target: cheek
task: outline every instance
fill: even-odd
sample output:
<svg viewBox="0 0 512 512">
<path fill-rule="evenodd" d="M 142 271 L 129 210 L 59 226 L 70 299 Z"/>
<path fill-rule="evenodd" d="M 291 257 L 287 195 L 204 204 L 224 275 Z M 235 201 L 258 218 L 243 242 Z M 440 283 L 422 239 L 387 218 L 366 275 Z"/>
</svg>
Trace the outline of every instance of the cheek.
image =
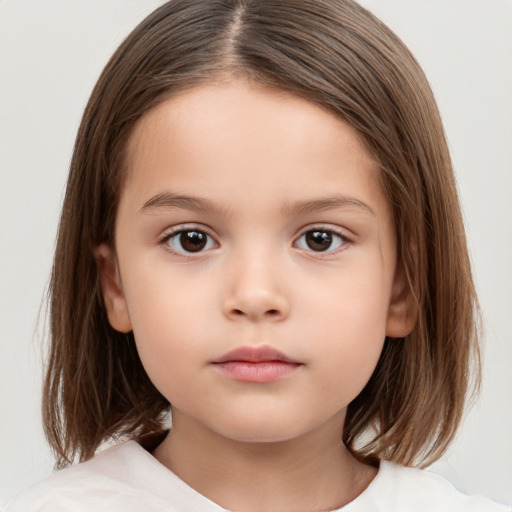
<svg viewBox="0 0 512 512">
<path fill-rule="evenodd" d="M 124 288 L 131 320 L 134 325 L 134 329 L 140 332 L 141 337 L 150 339 L 154 336 L 159 337 L 165 334 L 169 337 L 173 332 L 180 331 L 185 327 L 204 327 L 208 324 L 205 318 L 205 305 L 212 302 L 212 289 L 206 286 L 204 277 L 198 273 L 191 272 L 185 267 L 171 266 L 162 255 L 158 253 L 152 257 L 136 259 L 133 265 L 124 272 L 128 276 L 135 276 Z"/>
<path fill-rule="evenodd" d="M 150 379 L 158 390 L 173 404 L 183 402 L 194 387 L 201 385 L 190 373 L 191 369 L 195 369 L 197 373 L 205 363 L 205 347 L 201 345 L 199 337 L 191 331 L 191 325 L 197 325 L 185 310 L 181 316 L 178 302 L 173 310 L 171 303 L 165 308 L 156 309 L 150 312 L 139 312 L 144 320 L 140 322 L 133 322 L 133 329 L 137 350 L 143 366 Z"/>
<path fill-rule="evenodd" d="M 316 324 L 332 334 L 341 336 L 345 339 L 364 343 L 366 338 L 370 340 L 385 333 L 385 328 L 388 312 L 391 293 L 392 280 L 389 276 L 391 272 L 386 272 L 378 255 L 364 259 L 356 253 L 352 259 L 357 260 L 357 264 L 353 264 L 322 276 L 315 275 L 309 285 L 301 283 L 302 288 L 308 290 L 307 294 L 297 295 L 301 310 L 310 312 L 307 317 L 312 328 Z"/>
<path fill-rule="evenodd" d="M 342 384 L 347 393 L 355 397 L 366 383 L 375 369 L 384 345 L 389 302 L 390 284 L 381 269 L 381 261 L 377 259 L 374 265 L 361 265 L 361 272 L 355 267 L 351 267 L 351 271 L 345 275 L 339 274 L 336 279 L 332 279 L 317 293 L 309 294 L 301 309 L 308 311 L 303 327 L 306 334 L 302 343 L 314 343 L 318 362 L 325 368 L 326 384 L 334 390 Z"/>
<path fill-rule="evenodd" d="M 145 270 L 136 269 L 130 274 L 139 276 L 136 280 L 127 283 L 124 290 L 138 351 L 142 362 L 150 378 L 160 387 L 156 381 L 166 381 L 170 376 L 174 380 L 179 379 L 185 370 L 184 362 L 200 358 L 202 349 L 202 358 L 208 358 L 208 347 L 205 354 L 205 345 L 201 343 L 211 323 L 205 304 L 212 304 L 211 292 L 178 274 L 169 275 L 168 269 L 153 263 L 143 266 Z M 130 275 L 128 270 L 125 275 Z"/>
</svg>

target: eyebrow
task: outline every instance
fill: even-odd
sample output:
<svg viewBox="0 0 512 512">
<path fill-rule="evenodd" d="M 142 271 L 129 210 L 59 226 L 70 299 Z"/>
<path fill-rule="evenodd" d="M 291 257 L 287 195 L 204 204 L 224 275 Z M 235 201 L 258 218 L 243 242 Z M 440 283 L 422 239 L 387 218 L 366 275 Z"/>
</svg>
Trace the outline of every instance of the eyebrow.
<svg viewBox="0 0 512 512">
<path fill-rule="evenodd" d="M 230 215 L 230 211 L 226 208 L 215 202 L 205 198 L 169 193 L 161 193 L 152 197 L 144 203 L 139 213 L 160 209 L 165 209 L 176 208 L 185 209 L 207 213 L 211 213 L 219 215 Z"/>
<path fill-rule="evenodd" d="M 151 212 L 152 210 L 177 208 L 219 215 L 232 216 L 231 210 L 209 199 L 198 197 L 168 193 L 160 193 L 147 200 L 141 208 L 140 213 Z M 363 212 L 376 216 L 374 210 L 367 204 L 355 198 L 341 195 L 334 196 L 310 200 L 303 200 L 287 204 L 282 209 L 283 214 L 290 216 L 330 210 L 338 208 L 354 208 Z"/>
<path fill-rule="evenodd" d="M 313 200 L 306 200 L 287 205 L 283 210 L 284 213 L 288 215 L 297 215 L 330 210 L 338 208 L 354 208 L 363 212 L 376 216 L 375 211 L 367 204 L 353 197 L 341 195 L 336 195 L 336 196 L 321 198 Z"/>
</svg>

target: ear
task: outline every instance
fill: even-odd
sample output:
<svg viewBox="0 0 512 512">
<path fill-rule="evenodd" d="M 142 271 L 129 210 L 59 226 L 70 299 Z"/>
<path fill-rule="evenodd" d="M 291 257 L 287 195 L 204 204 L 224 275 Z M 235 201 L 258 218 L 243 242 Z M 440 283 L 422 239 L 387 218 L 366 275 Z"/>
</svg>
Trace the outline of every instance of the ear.
<svg viewBox="0 0 512 512">
<path fill-rule="evenodd" d="M 416 323 L 418 314 L 418 309 L 406 276 L 405 270 L 401 265 L 395 273 L 386 327 L 386 336 L 392 338 L 402 338 L 408 335 L 413 329 Z"/>
<path fill-rule="evenodd" d="M 122 289 L 117 259 L 114 250 L 106 244 L 102 244 L 94 249 L 94 255 L 98 270 L 100 281 L 100 285 L 110 325 L 116 330 L 125 333 L 132 331 L 132 327 L 128 312 L 127 303 Z"/>
</svg>

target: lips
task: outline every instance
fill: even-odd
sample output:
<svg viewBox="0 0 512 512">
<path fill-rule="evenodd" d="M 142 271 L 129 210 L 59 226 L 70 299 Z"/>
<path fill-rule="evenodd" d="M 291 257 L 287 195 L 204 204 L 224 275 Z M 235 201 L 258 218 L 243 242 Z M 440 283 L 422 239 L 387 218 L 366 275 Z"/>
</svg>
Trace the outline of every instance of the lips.
<svg viewBox="0 0 512 512">
<path fill-rule="evenodd" d="M 241 347 L 229 352 L 213 362 L 215 369 L 225 376 L 236 380 L 245 382 L 266 383 L 276 381 L 288 376 L 296 371 L 303 364 L 293 360 L 281 352 L 269 346 L 262 346 L 260 347 Z"/>
<path fill-rule="evenodd" d="M 246 346 L 238 348 L 224 355 L 213 363 L 219 364 L 231 361 L 242 361 L 255 363 L 269 361 L 278 361 L 290 363 L 299 363 L 294 361 L 281 352 L 269 346 L 251 347 Z"/>
</svg>

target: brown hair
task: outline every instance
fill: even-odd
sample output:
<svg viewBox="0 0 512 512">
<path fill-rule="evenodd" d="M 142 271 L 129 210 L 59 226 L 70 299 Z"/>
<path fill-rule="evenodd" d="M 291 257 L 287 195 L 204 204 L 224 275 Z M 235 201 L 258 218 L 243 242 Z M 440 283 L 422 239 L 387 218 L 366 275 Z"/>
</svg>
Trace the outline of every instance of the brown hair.
<svg viewBox="0 0 512 512">
<path fill-rule="evenodd" d="M 477 307 L 461 214 L 448 149 L 436 103 L 422 70 L 406 47 L 385 25 L 352 0 L 173 0 L 158 8 L 127 37 L 106 66 L 86 107 L 75 145 L 60 225 L 50 288 L 51 346 L 44 388 L 43 414 L 46 434 L 60 465 L 90 458 L 101 443 L 111 438 L 139 436 L 162 429 L 162 416 L 170 405 L 151 383 L 139 359 L 132 334 L 121 334 L 110 327 L 102 300 L 93 249 L 102 242 L 113 244 L 115 216 L 123 177 L 123 149 L 136 121 L 147 111 L 177 91 L 227 75 L 243 77 L 297 94 L 332 111 L 355 127 L 380 166 L 383 184 L 393 208 L 400 264 L 407 277 L 419 313 L 414 331 L 404 339 L 387 339 L 376 370 L 360 395 L 349 405 L 343 435 L 344 443 L 363 461 L 384 458 L 408 465 L 433 461 L 444 452 L 460 423 L 469 386 L 472 359 L 478 382 Z"/>
</svg>

